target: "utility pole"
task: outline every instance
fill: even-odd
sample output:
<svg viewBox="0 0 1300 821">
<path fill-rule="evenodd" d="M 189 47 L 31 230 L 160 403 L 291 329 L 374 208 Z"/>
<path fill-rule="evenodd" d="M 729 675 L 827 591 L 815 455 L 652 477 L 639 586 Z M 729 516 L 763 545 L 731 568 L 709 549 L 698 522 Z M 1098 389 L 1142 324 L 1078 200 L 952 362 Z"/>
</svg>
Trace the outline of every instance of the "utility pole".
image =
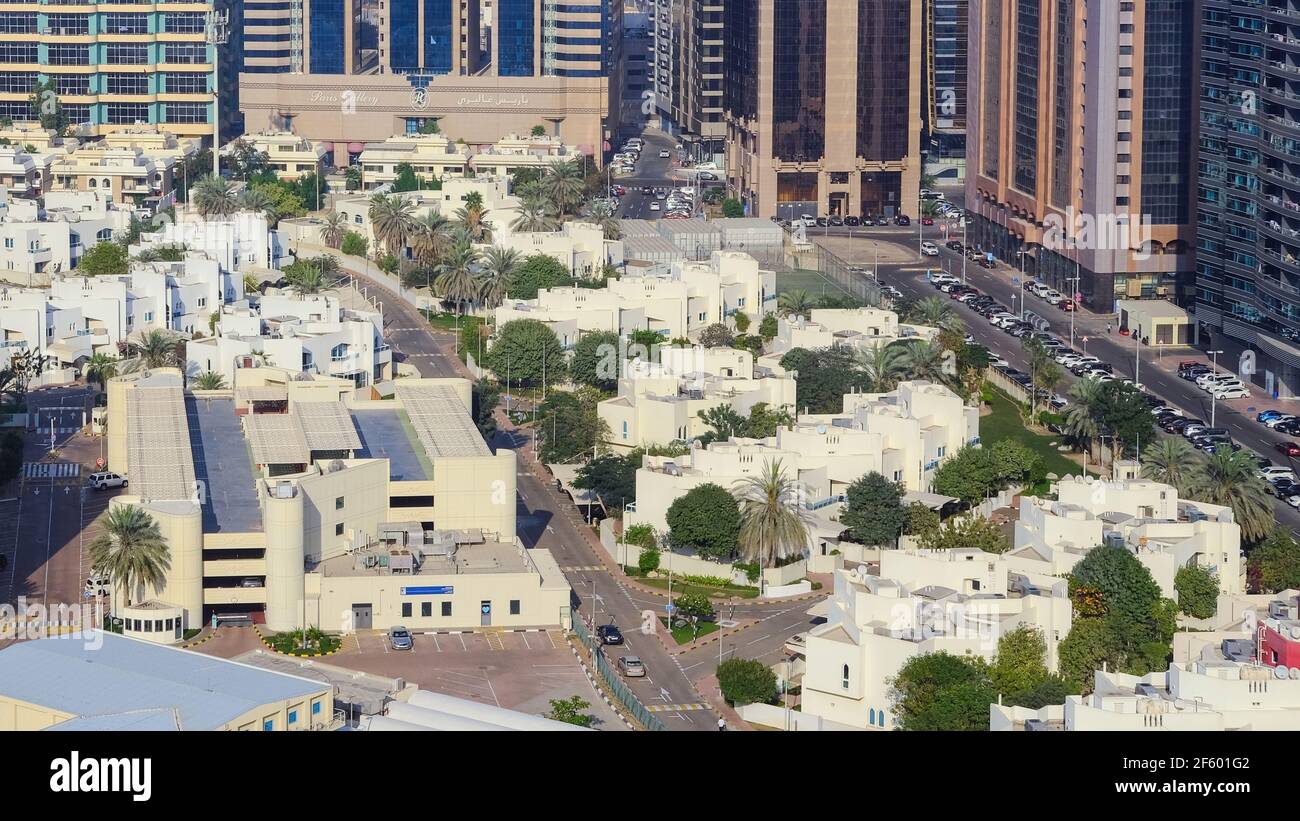
<svg viewBox="0 0 1300 821">
<path fill-rule="evenodd" d="M 1213 428 L 1215 424 L 1216 399 L 1213 391 L 1211 391 L 1211 414 L 1210 427 Z M 1225 352 L 1221 350 L 1215 350 L 1206 352 L 1212 357 L 1212 366 L 1217 373 L 1217 356 Z"/>
</svg>

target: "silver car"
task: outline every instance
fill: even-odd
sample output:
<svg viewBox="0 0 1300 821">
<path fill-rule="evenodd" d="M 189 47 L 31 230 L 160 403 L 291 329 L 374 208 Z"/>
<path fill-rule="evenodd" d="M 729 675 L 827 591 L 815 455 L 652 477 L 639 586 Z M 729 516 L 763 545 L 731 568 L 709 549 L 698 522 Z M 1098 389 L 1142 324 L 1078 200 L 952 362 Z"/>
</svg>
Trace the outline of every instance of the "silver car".
<svg viewBox="0 0 1300 821">
<path fill-rule="evenodd" d="M 617 665 L 619 672 L 626 677 L 643 677 L 647 674 L 645 668 L 638 656 L 621 656 L 618 660 Z"/>
<path fill-rule="evenodd" d="M 395 651 L 405 651 L 413 649 L 413 639 L 409 631 L 403 626 L 393 626 L 388 632 L 388 641 L 391 648 Z"/>
</svg>

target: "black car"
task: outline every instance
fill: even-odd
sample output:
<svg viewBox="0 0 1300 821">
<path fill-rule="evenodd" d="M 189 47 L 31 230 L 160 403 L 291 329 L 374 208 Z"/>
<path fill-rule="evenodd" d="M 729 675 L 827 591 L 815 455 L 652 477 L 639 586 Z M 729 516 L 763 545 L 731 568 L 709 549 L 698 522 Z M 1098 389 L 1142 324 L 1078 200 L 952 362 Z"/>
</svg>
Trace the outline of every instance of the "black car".
<svg viewBox="0 0 1300 821">
<path fill-rule="evenodd" d="M 607 645 L 623 645 L 624 639 L 618 628 L 612 624 L 607 624 L 598 626 L 597 633 L 602 644 Z"/>
<path fill-rule="evenodd" d="M 889 224 L 889 220 L 886 216 L 881 216 L 876 219 L 875 224 L 878 226 L 886 226 Z"/>
<path fill-rule="evenodd" d="M 963 246 L 961 242 L 956 240 L 951 240 L 944 244 L 948 248 L 959 253 L 963 253 Z"/>
<path fill-rule="evenodd" d="M 903 215 L 899 215 L 894 218 L 895 225 L 900 226 L 910 226 L 910 217 Z"/>
<path fill-rule="evenodd" d="M 816 227 L 827 227 L 829 223 L 826 217 L 818 217 L 815 221 Z"/>
<path fill-rule="evenodd" d="M 839 227 L 844 225 L 844 221 L 841 217 L 837 215 L 833 215 L 828 219 L 830 226 L 835 227 Z"/>
<path fill-rule="evenodd" d="M 1284 434 L 1292 436 L 1300 436 L 1300 420 L 1291 420 L 1277 424 L 1273 429 Z"/>
<path fill-rule="evenodd" d="M 852 227 L 855 226 L 859 226 L 861 221 L 857 216 L 851 215 L 844 217 L 844 225 Z"/>
<path fill-rule="evenodd" d="M 1199 365 L 1184 370 L 1180 368 L 1179 376 L 1184 379 L 1190 381 L 1194 381 L 1201 376 L 1206 374 L 1213 373 L 1213 369 L 1207 366 Z"/>
</svg>

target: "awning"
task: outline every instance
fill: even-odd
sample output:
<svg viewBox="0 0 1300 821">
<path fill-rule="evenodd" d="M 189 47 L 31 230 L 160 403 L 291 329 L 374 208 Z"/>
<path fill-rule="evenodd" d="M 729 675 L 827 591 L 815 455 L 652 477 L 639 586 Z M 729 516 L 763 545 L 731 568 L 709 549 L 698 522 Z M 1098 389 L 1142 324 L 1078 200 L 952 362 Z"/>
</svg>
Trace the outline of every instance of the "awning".
<svg viewBox="0 0 1300 821">
<path fill-rule="evenodd" d="M 288 401 L 287 388 L 283 386 L 264 385 L 240 388 L 236 390 L 236 400 L 243 402 Z"/>
<path fill-rule="evenodd" d="M 954 498 L 932 493 L 910 491 L 904 494 L 902 501 L 905 506 L 913 503 L 918 502 L 933 510 L 939 510 L 948 504 L 958 501 Z"/>
</svg>

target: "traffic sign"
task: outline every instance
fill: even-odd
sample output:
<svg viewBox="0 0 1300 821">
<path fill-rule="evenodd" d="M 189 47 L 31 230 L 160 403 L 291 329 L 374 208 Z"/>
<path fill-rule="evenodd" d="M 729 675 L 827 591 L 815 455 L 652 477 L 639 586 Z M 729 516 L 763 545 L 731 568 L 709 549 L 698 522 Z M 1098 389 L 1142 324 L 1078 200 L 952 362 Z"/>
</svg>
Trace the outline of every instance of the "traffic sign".
<svg viewBox="0 0 1300 821">
<path fill-rule="evenodd" d="M 105 460 L 101 457 L 96 459 L 95 463 L 96 467 L 100 469 L 105 468 L 106 464 Z"/>
<path fill-rule="evenodd" d="M 666 603 L 665 608 L 666 612 L 670 614 L 674 612 L 675 606 L 671 603 Z"/>
</svg>

